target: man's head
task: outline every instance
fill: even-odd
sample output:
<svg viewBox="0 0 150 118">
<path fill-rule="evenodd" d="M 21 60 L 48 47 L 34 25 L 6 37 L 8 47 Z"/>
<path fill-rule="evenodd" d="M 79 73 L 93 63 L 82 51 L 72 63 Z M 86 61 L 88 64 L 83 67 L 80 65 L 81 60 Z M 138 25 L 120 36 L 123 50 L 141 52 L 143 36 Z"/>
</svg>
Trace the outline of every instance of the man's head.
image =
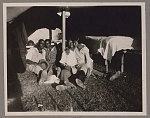
<svg viewBox="0 0 150 118">
<path fill-rule="evenodd" d="M 70 47 L 68 48 L 72 48 L 70 49 L 74 48 L 74 44 L 72 40 L 67 41 L 69 42 L 68 46 Z"/>
<path fill-rule="evenodd" d="M 45 61 L 43 61 L 39 63 L 39 66 L 44 70 L 48 67 L 48 63 Z"/>
<path fill-rule="evenodd" d="M 77 46 L 77 47 L 79 51 L 85 46 L 81 43 L 79 43 Z"/>
<path fill-rule="evenodd" d="M 78 43 L 78 40 L 74 40 L 74 47 L 77 47 Z"/>
<path fill-rule="evenodd" d="M 41 49 L 43 49 L 45 45 L 45 43 L 43 39 L 40 39 L 38 42 L 38 47 Z"/>
<path fill-rule="evenodd" d="M 45 47 L 47 48 L 51 47 L 51 40 L 50 39 L 46 39 L 45 42 Z"/>
<path fill-rule="evenodd" d="M 33 41 L 31 40 L 29 40 L 27 44 L 29 46 L 34 46 L 35 45 Z"/>
</svg>

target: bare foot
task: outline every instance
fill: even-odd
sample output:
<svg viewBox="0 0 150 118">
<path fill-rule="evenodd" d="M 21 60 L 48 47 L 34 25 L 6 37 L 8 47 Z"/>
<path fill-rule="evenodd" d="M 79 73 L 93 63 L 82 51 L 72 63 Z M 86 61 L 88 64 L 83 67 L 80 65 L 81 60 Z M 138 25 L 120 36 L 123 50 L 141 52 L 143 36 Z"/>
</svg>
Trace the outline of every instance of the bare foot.
<svg viewBox="0 0 150 118">
<path fill-rule="evenodd" d="M 40 84 L 44 83 L 47 79 L 47 71 L 43 70 L 41 74 L 40 81 L 39 79 L 39 84 Z"/>
<path fill-rule="evenodd" d="M 110 77 L 110 81 L 112 81 L 120 77 L 121 72 L 119 71 L 117 71 L 114 75 Z"/>
<path fill-rule="evenodd" d="M 68 81 L 63 82 L 66 84 L 68 88 L 75 88 L 76 90 L 76 86 L 70 82 Z"/>
<path fill-rule="evenodd" d="M 76 81 L 77 85 L 84 89 L 86 89 L 86 87 L 82 81 L 78 79 L 74 80 Z"/>
<path fill-rule="evenodd" d="M 67 89 L 67 86 L 63 85 L 57 85 L 56 88 L 56 90 L 62 91 Z"/>
</svg>

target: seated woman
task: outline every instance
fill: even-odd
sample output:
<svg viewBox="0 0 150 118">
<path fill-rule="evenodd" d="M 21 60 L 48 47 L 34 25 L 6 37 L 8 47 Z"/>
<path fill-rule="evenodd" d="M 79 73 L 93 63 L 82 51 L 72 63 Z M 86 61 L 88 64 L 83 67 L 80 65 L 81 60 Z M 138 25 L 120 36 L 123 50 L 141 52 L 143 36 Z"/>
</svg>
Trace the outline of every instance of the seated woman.
<svg viewBox="0 0 150 118">
<path fill-rule="evenodd" d="M 56 60 L 57 50 L 55 45 L 54 42 L 52 46 L 51 41 L 50 39 L 46 39 L 45 41 L 45 45 L 46 57 L 45 57 L 47 62 L 49 63 L 48 76 L 50 76 L 54 74 L 56 71 L 56 74 L 57 78 L 60 74 L 60 70 L 61 71 L 59 67 L 56 67 L 56 63 L 55 65 Z"/>
</svg>

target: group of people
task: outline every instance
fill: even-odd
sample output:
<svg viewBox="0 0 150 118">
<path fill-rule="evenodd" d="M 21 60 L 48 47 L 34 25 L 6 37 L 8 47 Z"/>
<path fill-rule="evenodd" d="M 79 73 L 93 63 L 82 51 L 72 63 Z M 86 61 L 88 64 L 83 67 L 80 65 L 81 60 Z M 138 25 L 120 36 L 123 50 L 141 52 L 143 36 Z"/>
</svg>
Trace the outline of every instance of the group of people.
<svg viewBox="0 0 150 118">
<path fill-rule="evenodd" d="M 85 78 L 89 77 L 91 75 L 93 68 L 93 61 L 90 57 L 89 53 L 89 49 L 83 44 L 78 41 L 75 41 L 69 40 L 66 47 L 64 51 L 62 51 L 60 58 L 60 60 L 58 60 L 58 56 L 60 50 L 56 46 L 56 44 L 52 43 L 50 39 L 46 39 L 45 41 L 42 39 L 40 39 L 36 45 L 29 49 L 26 55 L 26 69 L 29 71 L 34 72 L 37 76 L 37 81 L 39 84 L 52 83 L 57 83 L 58 87 L 57 85 L 56 88 L 61 89 L 63 88 L 74 87 L 78 86 L 84 89 L 86 87 L 84 83 L 85 82 Z M 59 63 L 59 65 L 56 61 L 57 59 Z"/>
</svg>

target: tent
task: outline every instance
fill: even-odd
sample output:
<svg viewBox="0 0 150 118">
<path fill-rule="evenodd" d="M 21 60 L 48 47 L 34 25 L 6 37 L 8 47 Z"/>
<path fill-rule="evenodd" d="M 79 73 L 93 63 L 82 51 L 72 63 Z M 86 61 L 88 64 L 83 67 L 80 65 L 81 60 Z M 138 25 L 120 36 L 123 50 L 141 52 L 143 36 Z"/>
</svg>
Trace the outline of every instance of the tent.
<svg viewBox="0 0 150 118">
<path fill-rule="evenodd" d="M 141 7 L 139 6 L 85 6 L 87 7 L 82 6 L 82 7 L 75 6 L 71 7 L 70 5 L 69 9 L 71 14 L 70 16 L 66 21 L 66 39 L 73 39 L 78 37 L 79 36 L 109 36 L 116 35 L 129 36 L 134 38 L 135 39 L 134 48 L 140 50 L 141 50 Z M 25 45 L 27 41 L 29 36 L 37 30 L 42 28 L 46 28 L 50 30 L 53 30 L 57 28 L 62 29 L 62 19 L 57 13 L 60 9 L 62 7 L 56 6 L 36 6 L 32 7 L 7 7 L 7 24 L 8 46 L 9 50 L 17 50 L 19 55 L 21 55 L 21 57 L 24 61 L 19 63 L 25 65 L 24 60 L 25 62 L 25 57 L 23 56 L 25 53 Z M 12 59 L 13 55 L 9 53 L 8 52 L 9 58 L 10 63 L 15 63 L 20 58 L 14 59 L 13 58 L 14 62 L 12 62 Z M 18 69 L 18 71 L 23 72 L 25 69 Z M 18 67 L 22 67 L 19 64 L 18 65 Z M 12 52 L 14 51 L 9 51 Z"/>
<path fill-rule="evenodd" d="M 71 14 L 69 18 L 67 19 L 66 23 L 67 35 L 107 35 L 105 36 L 114 35 L 125 35 L 133 37 L 141 38 L 141 7 L 139 6 L 98 6 L 92 7 L 70 7 L 70 12 Z M 59 12 L 59 7 L 50 6 L 50 7 L 45 6 L 45 7 L 39 6 L 41 7 L 31 7 L 23 8 L 25 7 L 10 8 L 8 7 L 7 17 L 7 22 L 10 22 L 13 18 L 14 22 L 16 22 L 23 21 L 25 25 L 28 36 L 36 30 L 44 27 L 46 28 L 53 29 L 53 30 L 57 27 L 61 29 L 61 25 L 62 21 L 61 22 L 61 17 L 57 15 L 58 10 Z"/>
</svg>

